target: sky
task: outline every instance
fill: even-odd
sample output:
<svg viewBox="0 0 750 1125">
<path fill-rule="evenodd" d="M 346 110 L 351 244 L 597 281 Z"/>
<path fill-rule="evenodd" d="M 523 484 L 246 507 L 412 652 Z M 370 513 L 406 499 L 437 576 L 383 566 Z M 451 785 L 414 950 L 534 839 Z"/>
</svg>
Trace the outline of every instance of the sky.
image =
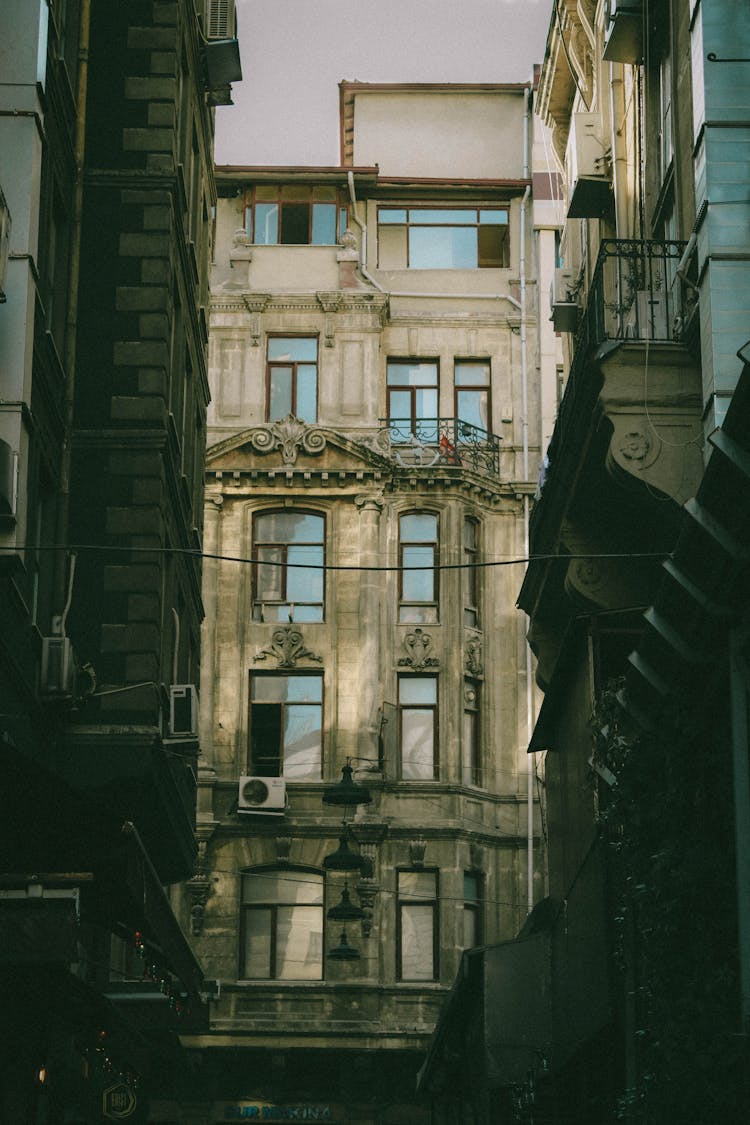
<svg viewBox="0 0 750 1125">
<path fill-rule="evenodd" d="M 531 79 L 533 63 L 543 60 L 553 0 L 236 0 L 244 81 L 233 85 L 234 106 L 217 109 L 216 162 L 220 165 L 339 165 L 338 83 L 342 80 L 369 82 L 523 82 Z"/>
</svg>

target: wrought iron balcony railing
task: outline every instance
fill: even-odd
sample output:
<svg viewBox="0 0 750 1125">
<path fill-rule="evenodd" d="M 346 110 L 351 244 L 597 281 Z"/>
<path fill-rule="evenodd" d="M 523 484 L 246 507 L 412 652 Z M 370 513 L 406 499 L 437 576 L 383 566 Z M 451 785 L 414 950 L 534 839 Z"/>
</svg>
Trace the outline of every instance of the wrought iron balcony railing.
<svg viewBox="0 0 750 1125">
<path fill-rule="evenodd" d="M 486 474 L 499 475 L 501 438 L 468 422 L 455 418 L 426 418 L 422 419 L 393 418 L 380 420 L 381 427 L 377 440 L 378 449 L 401 465 L 407 467 L 427 467 L 438 465 L 462 467 Z"/>
<path fill-rule="evenodd" d="M 619 239 L 602 241 L 586 303 L 586 308 L 580 330 L 589 336 L 588 343 L 595 345 L 607 339 L 665 342 L 676 340 L 683 312 L 681 283 L 675 286 L 676 272 L 685 246 L 685 242 Z"/>
</svg>

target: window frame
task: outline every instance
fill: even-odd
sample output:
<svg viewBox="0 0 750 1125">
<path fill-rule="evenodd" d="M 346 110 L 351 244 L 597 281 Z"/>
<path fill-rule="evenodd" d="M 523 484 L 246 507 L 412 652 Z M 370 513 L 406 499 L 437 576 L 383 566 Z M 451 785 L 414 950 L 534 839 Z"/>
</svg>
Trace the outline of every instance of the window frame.
<svg viewBox="0 0 750 1125">
<path fill-rule="evenodd" d="M 440 972 L 439 956 L 440 952 L 440 869 L 410 866 L 396 868 L 396 898 L 397 908 L 396 931 L 396 981 L 406 983 L 421 984 L 438 981 Z M 430 907 L 432 914 L 432 976 L 408 977 L 404 976 L 404 959 L 403 922 L 405 905 L 412 906 Z M 401 876 L 406 874 L 429 875 L 433 876 L 434 896 L 429 899 L 408 900 L 402 893 Z"/>
<path fill-rule="evenodd" d="M 337 246 L 344 232 L 348 228 L 349 210 L 347 190 L 337 185 L 279 183 L 279 184 L 258 184 L 245 189 L 243 205 L 245 231 L 252 244 L 258 246 Z M 306 204 L 308 209 L 307 240 L 303 242 L 282 241 L 283 227 L 283 210 L 285 206 L 299 207 Z M 268 204 L 277 206 L 276 237 L 275 241 L 255 242 L 256 218 L 256 207 L 259 203 L 263 205 Z M 328 205 L 334 207 L 334 242 L 313 241 L 314 227 L 314 209 L 315 205 Z M 308 193 L 307 199 L 295 198 L 284 198 L 284 189 L 295 188 L 300 193 L 306 189 Z M 323 187 L 330 188 L 335 196 L 331 199 L 315 198 L 315 190 Z M 257 199 L 257 188 L 262 186 L 265 194 L 270 194 L 270 189 L 276 188 L 275 199 Z"/>
<path fill-rule="evenodd" d="M 326 900 L 327 890 L 325 874 L 314 867 L 299 865 L 291 866 L 265 865 L 241 870 L 239 892 L 239 922 L 238 979 L 252 981 L 275 981 L 294 982 L 304 980 L 321 981 L 325 979 L 326 919 Z M 278 907 L 301 905 L 320 911 L 320 929 L 321 937 L 320 976 L 278 976 Z M 262 876 L 279 872 L 290 873 L 304 873 L 315 876 L 320 880 L 320 903 L 287 903 L 276 901 L 245 903 L 244 882 L 246 876 Z M 253 911 L 263 911 L 270 910 L 269 976 L 246 976 L 246 954 L 247 916 Z"/>
<path fill-rule="evenodd" d="M 483 773 L 481 745 L 481 684 L 476 680 L 466 677 L 463 682 L 462 737 L 462 780 L 464 784 L 479 788 L 487 788 L 483 784 Z M 473 716 L 471 745 L 467 746 L 467 716 Z M 469 699 L 469 692 L 475 693 L 473 701 Z"/>
<path fill-rule="evenodd" d="M 464 871 L 463 898 L 463 939 L 462 943 L 464 949 L 477 948 L 484 943 L 484 913 L 483 909 L 484 897 L 484 877 L 482 873 L 472 869 Z M 474 920 L 473 925 L 476 941 L 474 945 L 470 946 L 466 945 L 466 914 L 471 914 Z M 467 897 L 467 879 L 473 879 L 476 883 L 476 897 L 472 898 Z"/>
<path fill-rule="evenodd" d="M 480 570 L 478 564 L 480 553 L 480 536 L 481 526 L 480 522 L 475 516 L 465 515 L 463 520 L 462 541 L 462 550 L 464 569 L 462 573 L 462 583 L 463 625 L 477 629 L 481 628 L 480 583 Z M 467 529 L 470 525 L 473 529 L 473 543 L 468 542 Z"/>
<path fill-rule="evenodd" d="M 295 606 L 320 607 L 320 616 L 318 620 L 297 620 L 297 624 L 312 625 L 324 623 L 326 616 L 326 582 L 327 526 L 326 513 L 303 507 L 273 507 L 253 512 L 251 532 L 251 620 L 265 622 L 263 606 L 283 608 Z M 321 601 L 296 601 L 288 599 L 289 570 L 302 565 L 287 562 L 289 547 L 321 547 L 322 561 L 320 565 L 322 593 Z M 258 541 L 256 529 L 259 520 L 267 516 L 288 515 L 294 514 L 316 517 L 322 521 L 322 535 L 320 541 Z M 259 548 L 275 548 L 283 555 L 283 562 L 278 566 L 282 598 L 277 601 L 259 598 L 259 583 L 263 561 L 259 555 Z M 287 616 L 287 623 L 295 623 L 293 609 Z M 280 616 L 273 624 L 286 623 Z"/>
<path fill-rule="evenodd" d="M 475 427 L 489 434 L 492 430 L 491 371 L 491 359 L 467 359 L 456 357 L 454 361 L 454 378 L 453 382 L 454 398 L 454 416 L 456 420 Z M 459 408 L 459 395 L 468 393 L 476 395 L 484 400 L 484 411 L 486 418 L 486 426 L 481 426 L 471 420 L 462 418 Z M 471 367 L 482 368 L 486 373 L 486 383 L 465 384 L 457 382 L 457 370 L 460 366 L 464 368 Z M 481 415 L 481 410 L 477 412 Z"/>
<path fill-rule="evenodd" d="M 438 357 L 388 357 L 386 364 L 386 411 L 388 422 L 408 422 L 408 434 L 399 427 L 391 428 L 391 442 L 406 442 L 413 437 L 419 440 L 436 443 L 439 426 L 440 365 Z M 393 368 L 434 367 L 434 382 L 420 383 L 391 384 L 391 375 Z M 410 409 L 408 418 L 403 415 L 393 413 L 391 409 L 392 393 L 408 394 L 410 398 Z M 418 411 L 418 392 L 435 391 L 435 413 L 422 415 Z M 420 423 L 429 423 L 428 427 L 420 427 Z"/>
<path fill-rule="evenodd" d="M 378 268 L 395 270 L 400 268 L 420 270 L 427 269 L 466 270 L 491 268 L 500 269 L 510 269 L 510 224 L 511 208 L 509 202 L 495 202 L 486 205 L 450 204 L 396 204 L 391 202 L 379 204 L 377 214 L 378 246 Z M 411 230 L 473 229 L 477 231 L 476 246 L 476 263 L 472 265 L 441 265 L 417 266 L 411 264 L 412 248 Z M 405 231 L 406 260 L 404 266 L 381 263 L 381 230 L 385 228 L 403 227 Z M 480 230 L 497 228 L 505 233 L 500 240 L 500 260 L 488 259 L 482 252 Z M 419 216 L 412 217 L 412 213 L 425 212 L 442 212 L 474 214 L 473 222 L 453 222 L 419 221 Z M 488 212 L 502 212 L 505 216 L 505 222 L 491 223 L 481 221 L 481 214 Z M 389 222 L 381 220 L 381 216 L 390 212 L 403 212 L 405 216 L 403 222 Z"/>
<path fill-rule="evenodd" d="M 440 771 L 439 734 L 439 684 L 437 675 L 426 675 L 411 673 L 399 673 L 397 679 L 398 736 L 399 740 L 398 766 L 399 780 L 407 782 L 427 782 L 439 780 Z M 404 711 L 421 711 L 430 712 L 432 716 L 432 773 L 431 777 L 405 776 L 404 763 Z M 410 702 L 402 700 L 402 685 L 409 681 L 413 683 L 418 681 L 428 681 L 434 685 L 434 701 L 427 703 Z"/>
<path fill-rule="evenodd" d="M 298 368 L 312 365 L 310 360 L 285 360 L 273 359 L 269 357 L 270 344 L 272 340 L 296 340 L 315 341 L 315 400 L 314 417 L 310 419 L 299 418 L 306 425 L 317 425 L 319 406 L 319 373 L 320 343 L 318 334 L 273 332 L 267 335 L 266 342 L 265 401 L 265 422 L 270 423 L 281 421 L 286 415 L 275 417 L 271 416 L 272 396 L 272 375 L 274 368 L 292 368 L 291 382 L 292 389 L 289 413 L 295 417 L 299 417 L 297 413 L 298 399 Z"/>
<path fill-rule="evenodd" d="M 298 781 L 305 782 L 321 780 L 323 775 L 325 721 L 325 681 L 323 672 L 314 670 L 288 670 L 260 671 L 250 668 L 248 681 L 247 744 L 247 768 L 249 776 L 272 777 L 280 777 L 292 782 Z M 284 721 L 285 707 L 290 704 L 300 707 L 317 707 L 319 711 L 319 769 L 315 775 L 297 776 L 285 773 L 286 760 L 284 740 Z M 253 706 L 267 706 L 278 705 L 280 712 L 278 759 L 278 773 L 267 772 L 265 768 L 260 768 L 258 763 L 270 759 L 270 755 L 260 759 L 254 752 L 253 737 Z M 293 678 L 317 679 L 320 685 L 320 700 L 264 700 L 254 701 L 253 696 L 253 680 L 279 680 Z"/>
<path fill-rule="evenodd" d="M 399 513 L 398 520 L 398 618 L 399 624 L 417 625 L 422 624 L 438 624 L 440 619 L 440 518 L 439 513 L 429 510 L 410 510 Z M 408 549 L 432 547 L 432 566 L 422 568 L 409 568 L 412 574 L 430 571 L 432 576 L 432 599 L 408 599 L 404 598 L 405 554 Z M 407 540 L 403 538 L 402 529 L 403 518 L 415 515 L 431 516 L 435 521 L 435 538 L 431 540 Z M 411 606 L 414 612 L 414 616 L 404 616 Z M 424 615 L 420 617 L 416 615 L 420 607 L 424 607 Z M 431 606 L 434 610 L 434 615 L 426 612 Z"/>
</svg>

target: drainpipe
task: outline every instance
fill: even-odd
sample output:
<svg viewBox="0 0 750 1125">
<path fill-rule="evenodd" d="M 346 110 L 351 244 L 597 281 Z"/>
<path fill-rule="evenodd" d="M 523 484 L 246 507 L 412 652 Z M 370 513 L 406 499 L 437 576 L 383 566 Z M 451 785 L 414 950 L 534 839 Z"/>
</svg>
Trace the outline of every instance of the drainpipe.
<svg viewBox="0 0 750 1125">
<path fill-rule="evenodd" d="M 530 188 L 527 184 L 521 204 L 519 269 L 520 285 L 521 378 L 522 402 L 522 471 L 524 483 L 529 481 L 529 434 L 528 411 L 526 256 L 527 213 Z M 527 754 L 527 911 L 531 913 L 534 903 L 534 786 L 536 766 L 536 754 Z M 533 688 L 531 655 L 527 638 L 524 647 L 524 669 L 526 704 L 526 745 L 530 744 L 533 728 Z M 529 179 L 529 141 L 531 88 L 527 87 L 525 98 L 523 156 L 523 178 Z M 525 493 L 523 499 L 523 515 L 524 557 L 529 558 L 529 495 Z"/>
<path fill-rule="evenodd" d="M 613 172 L 617 238 L 628 238 L 627 162 L 624 136 L 621 131 L 625 121 L 625 106 L 623 80 L 621 69 L 616 78 L 615 63 L 609 62 L 609 93 L 611 140 L 613 159 Z"/>
</svg>

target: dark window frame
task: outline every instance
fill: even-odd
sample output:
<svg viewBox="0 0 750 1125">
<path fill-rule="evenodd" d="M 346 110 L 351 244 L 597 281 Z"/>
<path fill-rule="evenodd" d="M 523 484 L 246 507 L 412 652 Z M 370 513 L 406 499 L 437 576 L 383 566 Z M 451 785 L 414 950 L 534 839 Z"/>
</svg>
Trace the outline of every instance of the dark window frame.
<svg viewBox="0 0 750 1125">
<path fill-rule="evenodd" d="M 314 777 L 287 777 L 288 782 L 318 780 L 323 776 L 324 741 L 325 731 L 325 680 L 323 671 L 302 669 L 263 671 L 250 669 L 248 681 L 248 695 L 247 768 L 249 776 L 274 777 L 284 777 L 285 758 L 283 738 L 283 722 L 285 706 L 291 704 L 296 706 L 319 707 L 320 719 L 319 731 L 320 753 L 319 773 Z M 316 678 L 320 683 L 320 701 L 304 701 L 286 700 L 275 702 L 274 701 L 253 701 L 253 679 L 287 679 L 292 678 Z M 268 772 L 265 768 L 257 768 L 260 762 L 271 761 L 272 755 L 259 756 L 255 752 L 253 742 L 254 734 L 253 706 L 258 707 L 280 707 L 279 740 L 278 752 L 275 756 L 279 773 Z"/>
<path fill-rule="evenodd" d="M 384 227 L 404 227 L 406 232 L 406 261 L 404 269 L 481 269 L 488 268 L 505 269 L 510 268 L 510 221 L 511 211 L 509 203 L 494 203 L 489 205 L 445 204 L 408 204 L 402 205 L 388 203 L 379 205 L 377 217 L 378 239 L 378 251 L 380 251 L 380 230 Z M 426 229 L 469 229 L 473 228 L 477 230 L 477 265 L 463 267 L 441 266 L 418 267 L 411 264 L 411 250 L 409 232 L 413 228 Z M 437 211 L 474 213 L 474 221 L 465 223 L 449 222 L 444 224 L 411 218 L 412 213 L 426 210 L 433 212 Z M 489 259 L 482 253 L 481 240 L 481 230 L 497 229 L 504 233 L 500 240 L 500 260 Z M 481 222 L 480 213 L 490 211 L 503 212 L 506 216 L 506 222 L 494 224 Z M 381 221 L 381 215 L 389 211 L 405 211 L 405 221 L 401 223 L 389 223 Z M 397 269 L 397 266 L 380 267 L 379 261 L 379 268 Z"/>
<path fill-rule="evenodd" d="M 480 570 L 478 564 L 480 553 L 480 536 L 481 526 L 480 522 L 475 516 L 464 516 L 462 533 L 463 537 L 462 548 L 464 568 L 462 586 L 463 617 L 464 625 L 479 629 L 481 621 L 480 590 Z M 468 542 L 467 529 L 469 525 L 473 527 L 473 544 Z"/>
<path fill-rule="evenodd" d="M 492 432 L 491 365 L 491 359 L 480 359 L 472 358 L 468 359 L 457 357 L 454 360 L 454 416 L 457 420 L 464 421 L 471 425 L 477 424 L 466 419 L 462 419 L 459 408 L 459 395 L 467 392 L 472 393 L 484 398 L 486 425 L 478 428 L 483 429 L 488 433 Z M 456 379 L 457 367 L 480 367 L 487 372 L 487 383 L 467 384 L 459 384 Z"/>
<path fill-rule="evenodd" d="M 319 375 L 320 341 L 318 334 L 312 333 L 277 332 L 268 334 L 266 341 L 265 407 L 265 422 L 281 421 L 281 418 L 271 418 L 272 388 L 272 371 L 277 368 L 292 368 L 292 389 L 290 413 L 297 418 L 298 392 L 298 367 L 303 366 L 311 366 L 311 360 L 271 360 L 268 355 L 270 340 L 277 340 L 292 339 L 314 341 L 316 346 L 315 369 L 315 407 L 313 419 L 300 419 L 308 424 L 317 424 L 319 405 Z"/>
<path fill-rule="evenodd" d="M 424 983 L 430 980 L 438 982 L 440 971 L 439 957 L 440 951 L 440 872 L 438 868 L 406 866 L 396 868 L 396 896 L 397 908 L 396 931 L 396 981 L 407 983 Z M 404 977 L 403 972 L 404 951 L 403 946 L 403 924 L 402 920 L 404 906 L 429 906 L 432 910 L 432 977 Z M 401 892 L 400 875 L 413 873 L 422 875 L 429 874 L 434 877 L 434 897 L 430 899 L 411 899 L 403 897 Z"/>
<path fill-rule="evenodd" d="M 399 779 L 407 783 L 439 780 L 440 772 L 440 740 L 439 707 L 440 701 L 439 686 L 439 678 L 437 674 L 427 675 L 420 673 L 399 673 L 397 681 L 398 738 L 399 742 L 398 765 Z M 404 714 L 406 710 L 413 711 L 430 711 L 433 719 L 432 730 L 433 769 L 431 778 L 404 777 Z M 431 703 L 412 703 L 401 701 L 401 684 L 410 680 L 429 680 L 435 684 L 435 701 Z"/>
<path fill-rule="evenodd" d="M 481 720 L 481 685 L 479 681 L 466 677 L 463 684 L 464 692 L 463 711 L 464 721 L 462 725 L 462 768 L 464 784 L 468 784 L 480 788 L 487 788 L 483 784 L 482 754 L 481 737 L 482 733 Z M 473 738 L 470 755 L 466 753 L 466 715 L 473 715 Z M 467 697 L 470 691 L 474 693 L 473 705 Z M 467 783 L 467 773 L 471 777 Z"/>
<path fill-rule="evenodd" d="M 253 563 L 251 581 L 251 618 L 255 621 L 263 621 L 262 606 L 281 607 L 294 605 L 301 606 L 320 607 L 320 617 L 318 621 L 300 621 L 299 624 L 311 625 L 324 623 L 326 615 L 326 586 L 327 524 L 326 513 L 305 507 L 274 507 L 253 512 L 251 558 Z M 322 547 L 322 601 L 292 601 L 286 597 L 288 590 L 288 571 L 296 565 L 286 562 L 289 547 L 306 547 Z M 258 542 L 256 530 L 258 520 L 266 516 L 296 514 L 316 517 L 322 520 L 322 536 L 320 541 L 283 541 L 279 542 L 271 541 Z M 277 601 L 267 598 L 263 599 L 259 597 L 259 578 L 263 561 L 259 556 L 259 548 L 270 548 L 280 551 L 283 556 L 283 562 L 279 567 L 282 598 Z M 290 623 L 294 623 L 293 613 L 289 617 Z"/>
<path fill-rule="evenodd" d="M 440 384 L 440 363 L 438 357 L 389 357 L 386 362 L 386 412 L 388 421 L 408 421 L 410 434 L 429 441 L 435 441 L 438 428 Z M 435 382 L 408 385 L 404 384 L 391 384 L 390 379 L 392 368 L 409 367 L 413 365 L 433 365 L 435 372 Z M 435 392 L 436 410 L 434 415 L 419 415 L 417 407 L 417 394 L 421 391 L 434 391 Z M 408 419 L 403 415 L 393 413 L 391 409 L 391 393 L 408 393 L 410 398 L 410 409 Z M 407 434 L 399 428 L 391 440 L 400 441 L 407 441 Z M 427 433 L 420 434 L 420 422 L 431 423 Z"/>
<path fill-rule="evenodd" d="M 439 513 L 428 509 L 411 509 L 399 513 L 398 522 L 398 615 L 400 624 L 437 624 L 440 618 L 440 571 L 439 567 L 441 530 Z M 432 599 L 404 599 L 404 584 L 405 552 L 411 548 L 427 548 L 432 546 L 432 566 L 417 569 L 432 572 Z M 435 518 L 435 540 L 405 540 L 402 536 L 402 518 L 412 515 L 427 515 Z M 412 618 L 406 618 L 401 615 L 409 607 L 434 607 L 435 621 Z"/>
<path fill-rule="evenodd" d="M 326 916 L 326 900 L 327 890 L 325 873 L 314 867 L 299 864 L 292 866 L 266 865 L 240 870 L 238 976 L 240 980 L 268 981 L 325 980 Z M 278 977 L 277 953 L 278 943 L 278 908 L 288 905 L 307 905 L 312 909 L 320 910 L 321 916 L 322 940 L 320 977 Z M 271 874 L 281 872 L 288 873 L 293 878 L 295 872 L 303 872 L 317 876 L 320 880 L 322 895 L 320 904 L 299 904 L 268 901 L 269 902 L 245 903 L 243 895 L 244 876 Z M 247 916 L 251 911 L 267 911 L 271 912 L 270 935 L 270 973 L 268 977 L 253 977 L 245 975 L 245 956 Z"/>
<path fill-rule="evenodd" d="M 244 201 L 245 229 L 253 245 L 300 246 L 333 246 L 338 244 L 344 231 L 348 227 L 349 209 L 347 191 L 337 185 L 330 185 L 335 193 L 334 199 L 315 198 L 314 193 L 316 189 L 326 185 L 300 185 L 279 184 L 275 185 L 261 185 L 266 188 L 276 187 L 276 199 L 257 199 L 257 185 L 245 190 Z M 276 242 L 255 242 L 256 220 L 256 204 L 275 204 L 278 208 Z M 306 207 L 308 212 L 307 225 L 307 236 L 305 241 L 284 241 L 284 219 L 283 212 L 285 207 L 299 209 Z M 313 242 L 315 205 L 328 205 L 333 207 L 335 212 L 334 227 L 335 242 Z M 309 194 L 307 200 L 283 198 L 283 188 L 292 187 L 307 188 Z"/>
<path fill-rule="evenodd" d="M 476 948 L 484 944 L 484 874 L 473 869 L 464 872 L 464 918 L 467 912 L 473 914 L 476 941 L 474 945 L 464 948 Z M 476 880 L 476 896 L 473 900 L 466 897 L 466 883 L 468 877 Z M 464 926 L 464 940 L 465 938 L 465 924 Z"/>
</svg>

